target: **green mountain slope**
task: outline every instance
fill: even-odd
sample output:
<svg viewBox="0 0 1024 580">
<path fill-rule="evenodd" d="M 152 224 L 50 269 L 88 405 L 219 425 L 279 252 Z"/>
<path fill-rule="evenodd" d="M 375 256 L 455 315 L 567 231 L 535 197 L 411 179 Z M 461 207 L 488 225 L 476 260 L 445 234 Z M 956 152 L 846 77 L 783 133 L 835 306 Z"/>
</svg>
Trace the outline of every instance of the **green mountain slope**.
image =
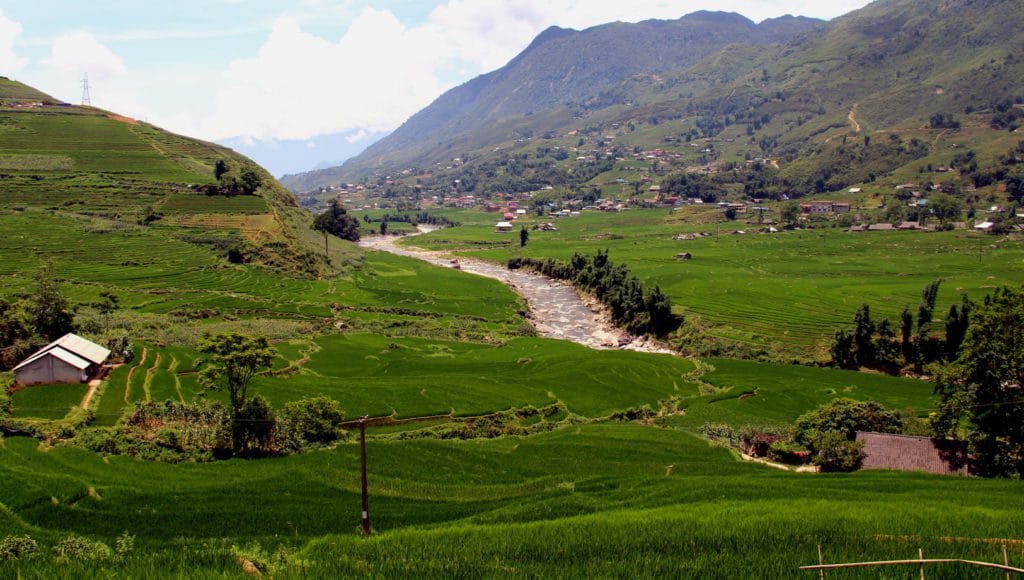
<svg viewBox="0 0 1024 580">
<path fill-rule="evenodd" d="M 533 116 L 544 111 L 559 111 L 561 119 L 570 119 L 583 112 L 627 102 L 625 97 L 616 87 L 622 80 L 638 75 L 655 75 L 695 64 L 726 46 L 738 42 L 759 45 L 781 41 L 796 32 L 814 28 L 821 23 L 813 19 L 789 17 L 764 21 L 760 26 L 737 14 L 700 11 L 673 21 L 650 20 L 634 24 L 615 22 L 580 31 L 551 27 L 540 34 L 520 55 L 498 70 L 476 78 L 444 94 L 389 135 L 343 166 L 343 170 L 322 170 L 309 175 L 290 176 L 285 185 L 297 191 L 349 174 L 364 174 L 373 167 L 441 161 L 452 156 L 451 146 L 486 147 L 507 134 L 494 130 L 494 122 L 515 118 L 514 125 L 528 127 Z M 466 134 L 487 133 L 482 139 L 466 139 Z"/>
<path fill-rule="evenodd" d="M 270 174 L 248 159 L 224 147 L 172 134 L 157 127 L 95 108 L 65 105 L 18 82 L 3 80 L 0 87 L 0 161 L 0 213 L 21 212 L 33 215 L 40 228 L 57 216 L 96 221 L 102 229 L 155 228 L 170 237 L 202 246 L 224 260 L 231 250 L 233 258 L 304 276 L 322 274 L 330 269 L 323 255 L 321 239 L 309 230 L 309 216 L 297 207 L 294 198 Z M 232 176 L 247 170 L 257 176 L 260 184 L 249 196 L 226 191 L 214 177 L 214 165 L 223 161 Z"/>
<path fill-rule="evenodd" d="M 1017 142 L 1011 133 L 1024 117 L 1024 56 L 1024 16 L 1014 0 L 880 0 L 828 23 L 785 18 L 755 25 L 735 15 L 700 13 L 676 21 L 608 25 L 581 32 L 548 30 L 506 67 L 452 90 L 386 138 L 341 167 L 293 178 L 285 184 L 294 191 L 408 171 L 413 175 L 433 174 L 416 185 L 443 194 L 457 178 L 469 192 L 527 191 L 547 185 L 579 188 L 628 176 L 621 172 L 645 169 L 659 173 L 704 170 L 716 172 L 752 159 L 770 158 L 779 166 L 766 175 L 734 178 L 735 187 L 769 197 L 834 191 L 888 176 L 899 183 L 927 165 L 949 165 L 961 144 L 977 149 L 981 176 L 965 176 L 962 188 L 983 187 L 1000 179 L 999 157 Z M 646 42 L 661 30 L 700 22 L 700 35 L 680 36 L 682 44 L 696 48 L 681 56 L 672 42 Z M 666 149 L 678 159 L 659 167 L 631 164 L 634 150 Z"/>
</svg>

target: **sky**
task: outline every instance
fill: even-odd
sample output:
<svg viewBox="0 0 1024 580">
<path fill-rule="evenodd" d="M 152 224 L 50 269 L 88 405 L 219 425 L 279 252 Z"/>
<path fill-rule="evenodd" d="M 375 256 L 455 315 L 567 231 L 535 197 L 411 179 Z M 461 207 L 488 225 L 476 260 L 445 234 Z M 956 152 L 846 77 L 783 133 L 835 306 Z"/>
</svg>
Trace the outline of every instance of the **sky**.
<svg viewBox="0 0 1024 580">
<path fill-rule="evenodd" d="M 26 83 L 69 103 L 81 102 L 83 75 L 88 74 L 92 104 L 187 135 L 231 144 L 269 167 L 274 174 L 340 160 L 390 131 L 452 87 L 504 65 L 550 25 L 579 29 L 611 21 L 634 22 L 651 18 L 674 19 L 700 9 L 735 11 L 755 21 L 788 14 L 830 19 L 868 4 L 868 0 L 209 0 L 142 1 L 136 0 L 0 0 L 0 74 Z"/>
</svg>

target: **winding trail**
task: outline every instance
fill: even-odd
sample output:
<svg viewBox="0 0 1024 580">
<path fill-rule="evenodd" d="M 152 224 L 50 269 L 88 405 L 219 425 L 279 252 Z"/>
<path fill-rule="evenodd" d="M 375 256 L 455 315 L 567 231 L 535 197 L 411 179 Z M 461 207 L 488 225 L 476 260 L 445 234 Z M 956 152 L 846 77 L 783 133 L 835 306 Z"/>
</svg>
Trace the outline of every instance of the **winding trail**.
<svg viewBox="0 0 1024 580">
<path fill-rule="evenodd" d="M 606 308 L 596 301 L 582 297 L 571 285 L 540 275 L 518 270 L 509 270 L 502 266 L 474 258 L 454 257 L 447 253 L 397 245 L 400 236 L 376 236 L 359 241 L 359 245 L 364 248 L 383 251 L 403 256 L 417 258 L 438 266 L 452 268 L 457 265 L 461 271 L 498 280 L 506 284 L 525 299 L 528 309 L 528 319 L 542 337 L 567 340 L 595 349 L 624 349 L 655 353 L 674 354 L 670 349 L 644 338 L 634 338 L 611 322 Z M 421 226 L 416 235 L 437 229 Z"/>
<path fill-rule="evenodd" d="M 859 123 L 856 119 L 856 113 L 860 103 L 855 103 L 852 108 L 848 115 L 848 119 L 855 133 L 860 133 L 862 129 L 861 125 Z"/>
</svg>

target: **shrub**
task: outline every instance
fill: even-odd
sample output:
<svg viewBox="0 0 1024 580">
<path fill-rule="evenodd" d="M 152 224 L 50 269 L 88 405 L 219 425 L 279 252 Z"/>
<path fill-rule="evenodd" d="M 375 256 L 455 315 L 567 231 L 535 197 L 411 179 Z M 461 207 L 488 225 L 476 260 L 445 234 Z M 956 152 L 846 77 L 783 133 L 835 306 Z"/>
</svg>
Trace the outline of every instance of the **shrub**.
<svg viewBox="0 0 1024 580">
<path fill-rule="evenodd" d="M 863 457 L 863 443 L 849 440 L 838 432 L 826 432 L 820 434 L 813 443 L 814 452 L 813 463 L 818 466 L 825 472 L 839 472 L 852 471 L 859 468 Z"/>
<path fill-rule="evenodd" d="M 111 558 L 113 553 L 110 547 L 101 542 L 96 542 L 80 536 L 71 535 L 53 546 L 53 552 L 58 563 L 62 563 L 74 561 L 86 561 L 105 560 Z"/>
<path fill-rule="evenodd" d="M 886 433 L 899 433 L 904 425 L 899 412 L 889 410 L 879 404 L 872 401 L 865 402 L 844 398 L 839 398 L 821 406 L 817 409 L 800 417 L 797 422 L 794 438 L 796 442 L 813 447 L 813 442 L 820 434 L 838 432 L 847 440 L 853 440 L 857 431 L 866 431 Z"/>
<path fill-rule="evenodd" d="M 119 560 L 123 560 L 134 551 L 135 537 L 134 535 L 130 535 L 126 529 L 116 540 L 114 551 L 116 556 Z"/>
<path fill-rule="evenodd" d="M 767 453 L 768 458 L 774 461 L 791 464 L 802 464 L 811 459 L 812 453 L 805 447 L 790 440 L 778 440 L 771 444 Z"/>
<path fill-rule="evenodd" d="M 9 535 L 0 540 L 0 560 L 10 560 L 30 557 L 38 553 L 39 549 L 37 542 L 29 536 L 25 535 L 21 536 Z"/>
<path fill-rule="evenodd" d="M 288 447 L 296 450 L 311 444 L 328 444 L 348 436 L 346 431 L 339 427 L 345 416 L 340 403 L 325 395 L 287 403 L 280 413 L 279 428 Z"/>
<path fill-rule="evenodd" d="M 790 436 L 789 429 L 784 427 L 770 426 L 747 426 L 740 432 L 740 448 L 751 455 L 757 457 L 764 457 L 768 455 L 770 447 L 777 442 L 789 440 Z"/>
</svg>

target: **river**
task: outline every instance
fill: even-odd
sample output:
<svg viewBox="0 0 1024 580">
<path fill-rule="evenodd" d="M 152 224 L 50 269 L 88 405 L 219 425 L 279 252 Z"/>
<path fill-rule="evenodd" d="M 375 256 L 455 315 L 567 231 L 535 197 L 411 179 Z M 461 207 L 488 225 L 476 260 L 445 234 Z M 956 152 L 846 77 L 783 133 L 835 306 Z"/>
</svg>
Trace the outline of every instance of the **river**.
<svg viewBox="0 0 1024 580">
<path fill-rule="evenodd" d="M 464 272 L 498 280 L 508 285 L 524 299 L 528 308 L 528 319 L 541 337 L 571 341 L 594 349 L 625 349 L 646 352 L 673 354 L 671 350 L 643 337 L 635 338 L 612 323 L 605 307 L 592 299 L 585 299 L 570 285 L 541 275 L 519 270 L 510 270 L 502 266 L 474 258 L 454 257 L 448 253 L 398 245 L 399 236 L 375 236 L 359 241 L 362 248 L 389 252 L 398 255 L 420 259 L 441 267 L 456 268 Z M 417 235 L 437 229 L 420 226 Z"/>
</svg>

